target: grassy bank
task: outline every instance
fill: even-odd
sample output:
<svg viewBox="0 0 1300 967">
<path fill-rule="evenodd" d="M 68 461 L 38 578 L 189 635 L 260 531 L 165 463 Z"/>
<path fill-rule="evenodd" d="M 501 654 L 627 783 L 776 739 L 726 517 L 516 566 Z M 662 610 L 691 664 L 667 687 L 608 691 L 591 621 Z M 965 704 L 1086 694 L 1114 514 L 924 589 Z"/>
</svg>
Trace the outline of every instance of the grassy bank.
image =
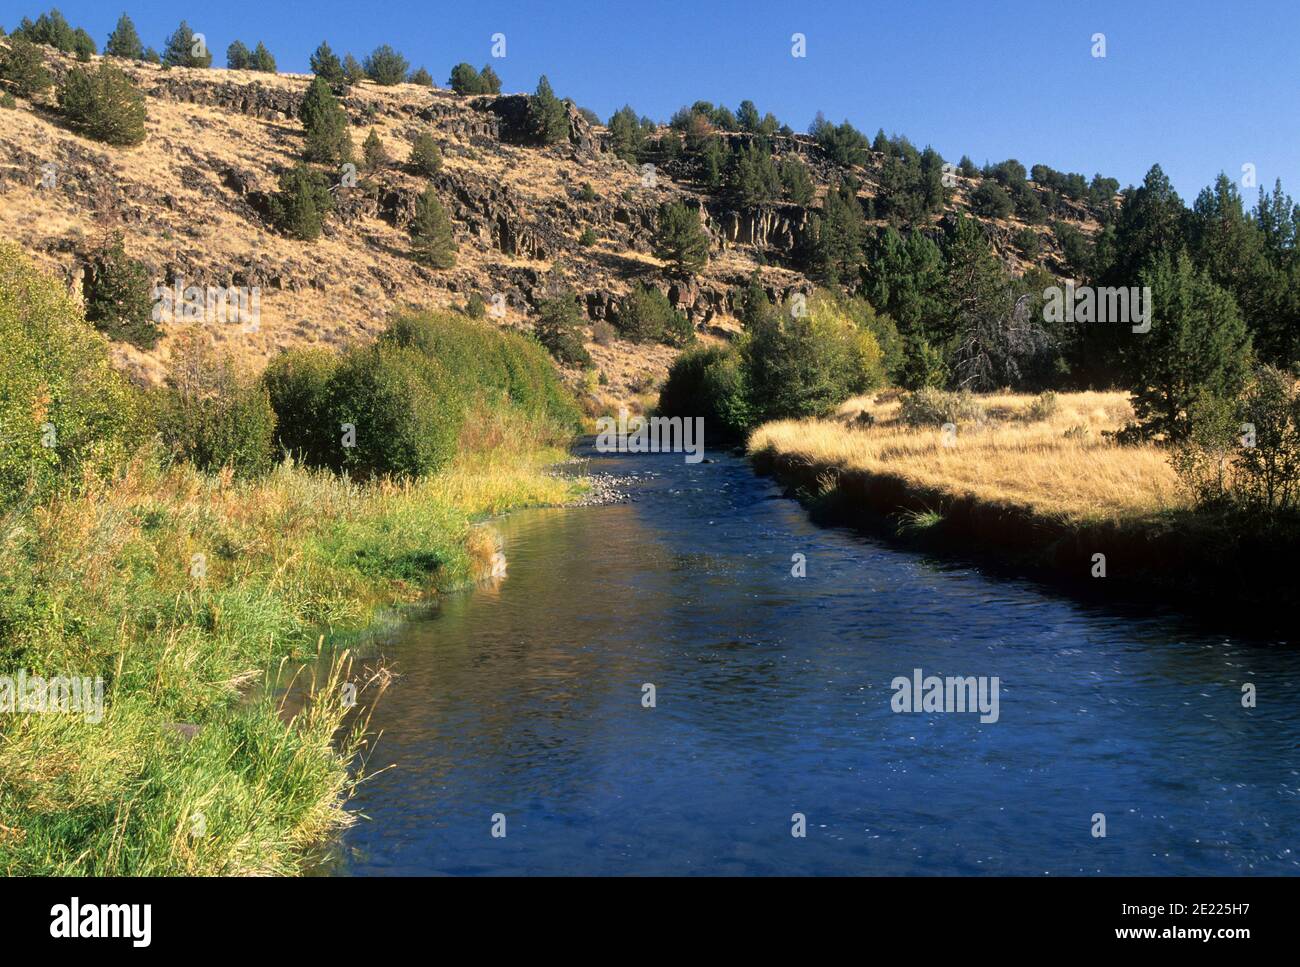
<svg viewBox="0 0 1300 967">
<path fill-rule="evenodd" d="M 1195 510 L 1170 465 L 1167 452 L 1153 445 L 1121 446 L 1105 435 L 1131 418 L 1130 405 L 1120 393 L 1071 393 L 1042 398 L 1011 394 L 982 395 L 947 438 L 940 425 L 912 425 L 903 418 L 900 393 L 850 399 L 831 419 L 769 422 L 752 433 L 747 448 L 756 469 L 772 474 L 807 501 L 823 520 L 847 523 L 936 550 L 956 551 L 1059 579 L 1100 595 L 1149 593 L 1233 612 L 1240 621 L 1280 619 L 1277 595 L 1296 574 L 1284 545 Z M 1098 554 L 1104 555 L 1105 577 L 1098 576 Z"/>
<path fill-rule="evenodd" d="M 290 723 L 271 698 L 249 702 L 242 697 L 287 659 L 312 657 L 322 632 L 363 628 L 380 608 L 464 584 L 485 572 L 496 547 L 492 532 L 475 521 L 515 507 L 565 502 L 578 485 L 543 472 L 560 451 L 513 454 L 503 448 L 460 459 L 442 473 L 406 483 L 355 483 L 331 474 L 283 465 L 261 480 L 241 482 L 141 455 L 124 474 L 88 479 L 73 492 L 5 518 L 0 536 L 0 672 L 103 677 L 104 715 L 98 723 L 76 714 L 0 714 L 0 872 L 12 874 L 251 874 L 295 872 L 325 835 L 349 819 L 340 806 L 356 776 L 348 768 L 365 746 L 364 721 L 339 698 L 343 681 L 356 683 L 360 707 L 385 681 L 343 661 L 316 683 L 313 697 Z"/>
</svg>

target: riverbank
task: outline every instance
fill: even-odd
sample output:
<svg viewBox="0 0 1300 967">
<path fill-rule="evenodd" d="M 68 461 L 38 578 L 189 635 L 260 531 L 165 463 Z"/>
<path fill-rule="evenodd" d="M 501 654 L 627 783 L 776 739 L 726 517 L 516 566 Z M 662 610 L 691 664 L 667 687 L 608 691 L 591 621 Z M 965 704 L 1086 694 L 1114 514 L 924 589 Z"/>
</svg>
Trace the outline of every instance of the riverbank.
<svg viewBox="0 0 1300 967">
<path fill-rule="evenodd" d="M 1285 540 L 1197 512 L 1180 487 L 1165 452 L 1154 446 L 1119 446 L 1106 436 L 1131 416 L 1127 401 L 1120 393 L 1081 393 L 1039 397 L 1006 393 L 979 397 L 977 410 L 947 433 L 939 426 L 910 426 L 900 418 L 900 394 L 888 393 L 847 401 L 831 419 L 774 422 L 757 428 L 746 448 L 755 470 L 773 476 L 806 503 L 821 522 L 844 524 L 937 553 L 953 553 L 1063 584 L 1090 597 L 1166 601 L 1190 610 L 1230 614 L 1235 627 L 1286 628 L 1292 623 L 1286 588 L 1293 588 L 1296 572 Z"/>
<path fill-rule="evenodd" d="M 5 517 L 0 535 L 0 672 L 8 679 L 61 676 L 102 683 L 102 705 L 88 698 L 79 712 L 0 712 L 0 871 L 8 875 L 229 875 L 297 873 L 310 861 L 313 848 L 350 819 L 342 806 L 358 777 L 355 765 L 368 749 L 363 709 L 388 680 L 382 668 L 363 669 L 343 656 L 318 678 L 303 709 L 290 719 L 272 696 L 281 670 L 311 658 L 332 634 L 364 630 L 381 610 L 466 584 L 493 571 L 499 547 L 483 518 L 523 507 L 567 503 L 581 497 L 585 484 L 546 471 L 566 454 L 557 450 L 512 451 L 505 447 L 460 457 L 445 471 L 405 483 L 356 483 L 329 473 L 282 465 L 264 479 L 244 483 L 142 454 L 120 475 L 85 480 L 75 493 Z"/>
</svg>

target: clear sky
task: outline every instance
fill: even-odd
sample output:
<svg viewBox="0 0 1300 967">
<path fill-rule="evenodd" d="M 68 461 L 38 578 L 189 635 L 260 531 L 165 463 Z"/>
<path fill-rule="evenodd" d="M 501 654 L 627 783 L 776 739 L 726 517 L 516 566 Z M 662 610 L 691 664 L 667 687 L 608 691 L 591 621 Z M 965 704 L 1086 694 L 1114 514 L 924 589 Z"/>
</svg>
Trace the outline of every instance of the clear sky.
<svg viewBox="0 0 1300 967">
<path fill-rule="evenodd" d="M 1254 164 L 1261 186 L 1280 178 L 1291 194 L 1300 198 L 1300 0 L 1086 0 L 830 0 L 818 4 L 759 0 L 544 0 L 425 2 L 330 0 L 302 3 L 238 0 L 164 2 L 160 0 L 64 0 L 57 5 L 74 26 L 85 26 L 101 47 L 122 9 L 132 16 L 146 44 L 159 47 L 183 17 L 206 35 L 219 67 L 230 40 L 265 41 L 283 71 L 306 71 L 309 54 L 322 39 L 359 57 L 388 42 L 444 84 L 451 65 L 463 59 L 480 66 L 491 59 L 491 34 L 506 34 L 506 58 L 491 61 L 508 91 L 532 90 L 540 73 L 547 73 L 555 90 L 606 117 L 625 102 L 659 120 L 698 98 L 732 107 L 747 98 L 802 132 L 820 108 L 834 122 L 847 118 L 871 136 L 880 127 L 934 147 L 952 161 L 967 153 L 978 163 L 1008 158 L 1135 183 L 1158 160 L 1187 202 L 1222 169 L 1239 180 L 1243 163 Z M 0 23 L 8 28 L 46 7 L 0 0 Z M 791 35 L 805 34 L 807 57 L 791 57 Z M 1106 58 L 1092 57 L 1094 33 L 1106 35 Z"/>
</svg>

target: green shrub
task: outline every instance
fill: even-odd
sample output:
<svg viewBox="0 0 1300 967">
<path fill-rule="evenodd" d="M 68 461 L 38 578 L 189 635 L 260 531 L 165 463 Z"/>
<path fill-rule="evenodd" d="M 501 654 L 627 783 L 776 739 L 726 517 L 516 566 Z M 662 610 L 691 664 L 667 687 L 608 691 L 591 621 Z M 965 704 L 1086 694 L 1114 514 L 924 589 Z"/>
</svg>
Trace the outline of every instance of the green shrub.
<svg viewBox="0 0 1300 967">
<path fill-rule="evenodd" d="M 125 251 L 122 236 L 117 234 L 100 246 L 91 256 L 86 267 L 82 285 L 86 319 L 111 339 L 128 342 L 141 349 L 148 350 L 155 346 L 161 334 L 152 317 L 153 303 L 147 269 L 143 264 L 129 257 Z"/>
<path fill-rule="evenodd" d="M 332 380 L 340 358 L 329 350 L 310 348 L 288 351 L 272 361 L 261 377 L 276 417 L 275 448 L 277 452 L 287 452 L 303 463 L 314 466 L 331 466 L 339 463 L 341 431 L 330 424 L 329 406 Z"/>
<path fill-rule="evenodd" d="M 18 95 L 30 99 L 49 87 L 51 83 L 50 76 L 44 65 L 44 57 L 38 46 L 24 37 L 16 36 L 10 38 L 8 52 L 0 63 L 0 79 L 7 81 Z"/>
<path fill-rule="evenodd" d="M 543 301 L 539 306 L 539 317 L 534 327 L 537 340 L 563 365 L 590 365 L 591 358 L 583 343 L 581 329 L 583 322 L 581 311 L 573 295 L 568 293 Z"/>
<path fill-rule="evenodd" d="M 482 319 L 486 316 L 486 305 L 481 295 L 476 292 L 470 295 L 466 302 L 464 309 L 465 314 L 470 318 L 475 320 Z"/>
<path fill-rule="evenodd" d="M 589 247 L 595 244 L 598 239 L 596 233 L 590 226 L 586 226 L 578 239 L 578 245 L 582 247 Z"/>
<path fill-rule="evenodd" d="M 14 109 L 17 105 L 14 97 L 10 92 L 5 92 L 0 95 L 0 108 L 9 109 Z"/>
<path fill-rule="evenodd" d="M 901 423 L 914 427 L 981 422 L 986 418 L 983 407 L 973 395 L 966 390 L 955 392 L 925 387 L 903 397 L 898 416 Z"/>
<path fill-rule="evenodd" d="M 308 241 L 316 239 L 321 233 L 324 217 L 333 207 L 333 197 L 329 190 L 325 176 L 302 163 L 281 174 L 279 181 L 280 191 L 269 200 L 271 222 L 281 231 L 292 237 Z"/>
<path fill-rule="evenodd" d="M 747 401 L 748 395 L 737 352 L 719 347 L 708 347 L 684 352 L 673 362 L 659 396 L 658 413 L 668 417 L 704 417 L 706 433 L 728 439 L 736 439 L 742 436 L 752 424 L 752 414 Z"/>
<path fill-rule="evenodd" d="M 1025 415 L 1026 419 L 1032 422 L 1037 422 L 1049 419 L 1059 411 L 1059 401 L 1055 392 L 1045 391 L 1037 396 L 1027 409 Z"/>
<path fill-rule="evenodd" d="M 75 67 L 67 73 L 58 95 L 60 109 L 74 128 L 89 137 L 116 146 L 137 145 L 144 141 L 146 113 L 144 96 L 135 86 L 129 75 L 106 61 L 102 61 L 96 71 Z"/>
<path fill-rule="evenodd" d="M 64 479 L 73 478 L 84 463 L 99 469 L 111 468 L 149 433 L 138 392 L 110 365 L 107 340 L 86 324 L 80 310 L 59 281 L 36 270 L 17 246 L 0 242 L 0 507 L 12 504 L 28 486 L 37 497 Z"/>
<path fill-rule="evenodd" d="M 193 330 L 179 336 L 172 350 L 172 364 L 166 387 L 155 394 L 155 418 L 164 443 L 177 456 L 193 463 L 199 469 L 215 472 L 228 467 L 240 478 L 255 478 L 269 472 L 274 462 L 275 415 L 266 388 L 260 383 L 239 378 L 229 358 L 219 355 L 203 330 Z"/>
</svg>

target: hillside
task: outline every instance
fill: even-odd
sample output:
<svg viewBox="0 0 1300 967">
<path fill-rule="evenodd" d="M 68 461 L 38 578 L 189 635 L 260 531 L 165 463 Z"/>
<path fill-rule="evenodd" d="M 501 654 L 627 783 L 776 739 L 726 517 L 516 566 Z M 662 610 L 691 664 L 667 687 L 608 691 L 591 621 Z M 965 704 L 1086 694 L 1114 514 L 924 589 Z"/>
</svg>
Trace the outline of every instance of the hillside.
<svg viewBox="0 0 1300 967">
<path fill-rule="evenodd" d="M 365 80 L 341 97 L 357 147 L 373 127 L 396 163 L 336 191 L 336 207 L 318 241 L 302 242 L 279 235 L 266 220 L 268 194 L 301 153 L 304 135 L 296 114 L 311 75 L 177 68 L 117 61 L 147 96 L 147 137 L 143 145 L 119 150 L 74 134 L 53 108 L 51 93 L 0 112 L 0 230 L 78 289 L 86 256 L 106 229 L 122 229 L 128 252 L 145 264 L 158 284 L 261 287 L 261 318 L 257 332 L 213 326 L 213 337 L 253 371 L 286 347 L 307 344 L 339 345 L 374 334 L 394 305 L 461 306 L 471 294 L 504 296 L 504 325 L 525 327 L 536 302 L 563 284 L 580 295 L 592 322 L 609 317 L 631 286 L 642 281 L 662 289 L 702 332 L 726 335 L 737 287 L 757 272 L 773 297 L 811 289 L 811 281 L 795 268 L 799 243 L 818 202 L 738 207 L 723 194 L 702 192 L 678 162 L 662 165 L 648 187 L 639 168 L 614 156 L 606 128 L 591 124 L 568 102 L 569 143 L 544 147 L 526 145 L 517 134 L 528 103 L 523 95 L 467 96 L 407 83 L 383 88 Z M 432 180 L 453 220 L 460 253 L 454 268 L 435 272 L 411 261 L 406 230 L 425 180 L 401 166 L 414 136 L 430 130 L 446 160 Z M 650 251 L 658 205 L 681 197 L 700 207 L 711 242 L 711 259 L 699 276 L 675 279 Z M 663 376 L 673 349 L 615 341 L 590 345 L 605 396 L 630 400 Z M 776 158 L 795 152 L 806 162 L 819 200 L 841 173 L 809 135 L 770 137 Z M 167 326 L 158 347 L 146 353 L 124 344 L 114 348 L 121 365 L 145 381 L 158 382 L 166 369 L 174 326 Z M 1013 272 L 1028 264 L 1011 240 L 1026 224 L 1013 220 L 985 220 L 994 249 Z M 854 171 L 863 203 L 880 194 L 884 155 L 873 151 L 867 165 Z M 1046 225 L 1038 225 L 1041 265 L 1064 275 L 1058 243 Z M 966 210 L 975 181 L 958 175 L 947 210 Z M 45 46 L 46 66 L 57 81 L 74 60 Z M 1068 212 L 1086 235 L 1097 228 L 1080 206 Z M 588 226 L 599 240 L 586 248 L 578 240 Z M 41 184 L 52 163 L 57 177 L 53 187 Z M 734 145 L 754 136 L 721 132 Z"/>
</svg>

